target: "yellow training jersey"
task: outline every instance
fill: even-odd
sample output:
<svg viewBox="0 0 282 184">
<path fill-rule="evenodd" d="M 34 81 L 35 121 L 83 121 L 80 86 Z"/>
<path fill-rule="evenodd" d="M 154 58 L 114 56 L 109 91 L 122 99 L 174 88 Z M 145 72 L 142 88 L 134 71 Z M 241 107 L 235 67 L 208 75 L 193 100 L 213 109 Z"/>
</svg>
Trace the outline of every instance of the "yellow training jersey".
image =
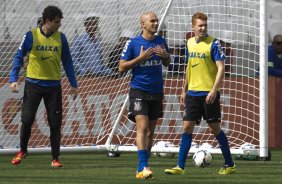
<svg viewBox="0 0 282 184">
<path fill-rule="evenodd" d="M 46 80 L 60 80 L 60 65 L 62 50 L 61 33 L 57 31 L 58 32 L 54 33 L 49 37 L 45 36 L 41 33 L 39 28 L 36 28 L 32 30 L 33 41 L 32 48 L 29 54 L 29 59 L 27 69 L 27 77 L 35 79 Z"/>
<path fill-rule="evenodd" d="M 188 52 L 188 64 L 186 70 L 187 75 L 186 75 L 188 82 L 188 90 L 197 91 L 210 91 L 212 88 L 214 84 L 217 73 L 217 67 L 215 63 L 211 57 L 211 51 L 214 38 L 210 36 L 207 36 L 206 38 L 198 43 L 196 42 L 195 37 L 190 38 L 187 42 Z"/>
</svg>

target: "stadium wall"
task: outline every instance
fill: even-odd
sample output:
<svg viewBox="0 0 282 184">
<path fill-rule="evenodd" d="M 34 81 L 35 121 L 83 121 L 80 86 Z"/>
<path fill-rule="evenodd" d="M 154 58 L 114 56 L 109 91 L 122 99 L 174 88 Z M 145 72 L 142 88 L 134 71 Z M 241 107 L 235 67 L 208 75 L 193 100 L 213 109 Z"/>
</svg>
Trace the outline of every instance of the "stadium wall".
<svg viewBox="0 0 282 184">
<path fill-rule="evenodd" d="M 268 119 L 268 126 L 269 132 L 268 130 L 269 143 L 269 147 L 274 148 L 282 148 L 282 115 L 281 111 L 282 107 L 282 95 L 281 97 L 282 91 L 282 79 L 270 76 L 269 75 L 268 86 L 269 86 L 268 93 L 268 106 L 269 110 Z"/>
<path fill-rule="evenodd" d="M 105 127 L 113 125 L 115 114 L 111 114 L 111 104 L 106 103 L 102 103 L 101 107 L 96 106 L 94 101 L 107 98 L 112 99 L 112 103 L 127 94 L 116 94 L 101 87 L 101 91 L 97 90 L 92 90 L 85 86 L 79 90 L 90 92 L 79 95 L 75 103 L 80 109 L 73 108 L 73 102 L 69 94 L 63 93 L 64 103 L 64 116 L 62 134 L 62 145 L 69 144 L 68 140 L 77 139 L 77 144 L 86 144 L 90 142 L 96 142 L 97 138 L 102 131 L 104 135 L 109 133 L 109 128 Z M 269 147 L 276 148 L 282 148 L 282 126 L 281 122 L 282 116 L 281 112 L 282 96 L 282 80 L 274 77 L 269 77 Z M 20 120 L 21 110 L 19 107 L 22 92 L 12 96 L 9 92 L 9 87 L 7 83 L 8 79 L 1 77 L 0 82 L 6 85 L 0 85 L 0 93 L 10 95 L 5 101 L 1 101 L 0 106 L 1 113 L 0 122 L 0 128 L 5 130 L 5 134 L 9 137 L 19 136 Z M 241 96 L 242 100 L 238 101 L 234 93 L 230 92 L 230 96 L 223 95 L 221 101 L 223 105 L 223 129 L 227 129 L 236 130 L 232 133 L 242 132 L 250 135 L 250 131 L 239 126 L 229 127 L 229 121 L 242 122 L 249 125 L 245 127 L 252 127 L 250 123 L 254 122 L 247 118 L 248 111 L 241 108 L 245 106 L 244 101 L 254 100 L 253 103 L 257 104 L 257 99 L 242 93 L 243 94 L 235 93 Z M 173 112 L 175 119 L 165 120 L 161 119 L 158 123 L 156 130 L 160 132 L 159 136 L 163 136 L 168 135 L 177 137 L 181 134 L 177 132 L 182 131 L 175 128 L 165 129 L 162 126 L 173 125 L 178 125 L 174 127 L 181 127 L 182 122 L 180 113 Z M 40 131 L 46 128 L 47 124 L 46 114 L 37 114 L 37 118 L 44 115 L 45 122 L 35 122 L 33 131 L 42 132 L 38 138 L 38 132 L 35 137 L 31 137 L 30 144 L 41 146 L 49 146 L 41 140 L 48 140 L 49 132 Z M 179 97 L 174 95 L 179 93 L 171 91 L 165 91 L 165 105 L 166 112 L 170 112 L 170 109 L 179 109 L 182 113 L 182 107 L 179 107 Z M 259 83 L 253 83 L 249 77 L 230 77 L 229 82 L 225 82 L 224 89 L 235 88 L 237 83 L 244 83 L 243 88 L 247 88 L 250 84 L 258 87 Z M 183 85 L 183 81 L 171 80 L 166 81 L 173 84 L 169 84 L 176 89 Z M 80 77 L 77 81 L 89 81 L 90 84 L 95 84 L 95 78 L 89 77 Z M 114 118 L 105 117 L 105 119 L 96 119 L 95 115 L 103 113 L 108 115 Z M 120 137 L 128 134 L 125 129 L 121 134 L 116 134 L 113 143 L 115 143 Z M 256 141 L 260 137 L 258 132 L 252 131 Z M 11 103 L 16 103 L 17 108 L 9 109 Z M 24 82 L 24 78 L 21 78 L 20 89 L 23 89 Z M 104 144 L 107 136 L 103 139 L 99 139 L 99 144 Z M 109 79 L 105 76 L 104 81 L 110 83 L 107 85 L 112 85 Z M 254 106 L 249 108 L 254 108 L 256 113 L 259 113 L 259 109 Z M 76 112 L 83 112 L 81 116 L 75 116 Z M 120 85 L 124 85 L 125 89 L 127 83 L 120 81 Z M 67 83 L 67 79 L 63 78 L 63 83 Z M 87 99 L 96 99 L 90 103 Z M 225 104 L 232 107 L 226 109 Z M 209 131 L 206 129 L 201 129 L 202 132 Z M 44 108 L 43 102 L 39 108 Z M 236 111 L 237 113 L 230 113 L 230 111 Z M 253 127 L 255 131 L 259 127 Z M 18 146 L 16 145 L 4 145 L 7 146 Z M 114 83 L 119 83 L 118 79 Z M 104 111 L 110 111 L 106 114 Z M 79 119 L 75 119 L 74 117 L 79 117 Z M 204 135 L 195 135 L 199 137 Z M 246 142 L 252 141 L 246 139 Z M 230 142 L 236 142 L 236 139 Z M 229 113 L 225 113 L 228 109 Z M 65 117 L 72 115 L 73 117 Z M 259 126 L 254 124 L 253 126 Z M 238 137 L 233 135 L 232 137 Z"/>
</svg>

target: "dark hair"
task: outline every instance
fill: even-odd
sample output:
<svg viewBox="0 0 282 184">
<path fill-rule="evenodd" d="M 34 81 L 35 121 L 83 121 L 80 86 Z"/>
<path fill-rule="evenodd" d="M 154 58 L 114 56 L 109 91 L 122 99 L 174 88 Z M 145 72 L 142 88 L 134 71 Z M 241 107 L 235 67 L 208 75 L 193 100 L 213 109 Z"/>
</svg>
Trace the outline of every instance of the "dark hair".
<svg viewBox="0 0 282 184">
<path fill-rule="evenodd" d="M 61 9 L 58 8 L 58 7 L 51 5 L 49 6 L 47 6 L 44 10 L 42 14 L 43 22 L 45 22 L 47 18 L 51 21 L 55 19 L 56 17 L 63 18 L 63 14 L 61 10 Z"/>
<path fill-rule="evenodd" d="M 37 20 L 37 25 L 39 28 L 42 24 L 42 20 L 43 22 L 42 17 L 39 17 Z"/>
<path fill-rule="evenodd" d="M 272 44 L 273 43 L 277 42 L 278 38 L 281 37 L 282 37 L 282 35 L 280 34 L 278 34 L 274 36 L 273 40 Z"/>
<path fill-rule="evenodd" d="M 87 18 L 86 19 L 84 22 L 84 26 L 86 27 L 89 22 L 96 21 L 98 22 L 100 19 L 98 16 L 91 16 Z"/>
</svg>

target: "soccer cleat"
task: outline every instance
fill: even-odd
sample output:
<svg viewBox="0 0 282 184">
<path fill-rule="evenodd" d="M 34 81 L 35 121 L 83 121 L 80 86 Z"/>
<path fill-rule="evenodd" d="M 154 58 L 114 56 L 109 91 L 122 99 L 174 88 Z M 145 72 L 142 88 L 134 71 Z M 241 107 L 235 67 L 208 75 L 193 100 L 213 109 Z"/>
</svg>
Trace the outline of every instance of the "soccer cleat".
<svg viewBox="0 0 282 184">
<path fill-rule="evenodd" d="M 52 160 L 51 165 L 53 167 L 63 167 L 63 164 L 60 163 L 59 160 Z"/>
<path fill-rule="evenodd" d="M 236 172 L 234 171 L 238 170 L 237 169 L 234 163 L 234 166 L 231 167 L 227 165 L 225 165 L 219 170 L 218 174 L 225 175 L 231 174 Z"/>
<path fill-rule="evenodd" d="M 183 175 L 185 172 L 186 171 L 178 166 L 175 167 L 171 169 L 166 169 L 165 172 L 166 174 L 173 175 Z"/>
<path fill-rule="evenodd" d="M 13 165 L 17 165 L 21 163 L 21 160 L 25 158 L 27 154 L 22 151 L 18 151 L 20 152 L 17 152 L 15 157 L 13 158 L 11 162 Z"/>
<path fill-rule="evenodd" d="M 136 174 L 136 179 L 148 179 L 153 178 L 153 173 L 150 169 L 149 167 L 144 167 L 143 171 L 140 172 Z"/>
</svg>

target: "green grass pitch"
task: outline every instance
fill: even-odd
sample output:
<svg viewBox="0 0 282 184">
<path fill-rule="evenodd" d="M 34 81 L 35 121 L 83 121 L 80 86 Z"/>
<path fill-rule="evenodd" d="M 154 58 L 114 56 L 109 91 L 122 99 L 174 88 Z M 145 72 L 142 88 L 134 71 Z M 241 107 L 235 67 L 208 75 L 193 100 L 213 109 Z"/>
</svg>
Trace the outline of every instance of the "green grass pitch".
<svg viewBox="0 0 282 184">
<path fill-rule="evenodd" d="M 176 165 L 177 157 L 171 158 L 158 158 L 153 156 L 150 160 L 150 165 L 154 173 L 154 179 L 146 180 L 136 180 L 135 175 L 137 164 L 137 158 L 136 153 L 122 153 L 119 158 L 114 157 L 108 158 L 105 153 L 61 153 L 61 160 L 64 165 L 64 168 L 50 168 L 50 154 L 31 154 L 17 166 L 13 166 L 10 162 L 14 155 L 0 155 L 0 183 L 7 184 L 65 184 L 88 184 L 92 183 L 99 184 L 132 184 L 136 183 L 161 184 L 181 184 L 185 183 L 198 184 L 237 184 L 241 183 L 252 184 L 275 184 L 282 183 L 282 149 L 271 150 L 272 154 L 272 161 L 249 161 L 235 160 L 238 169 L 235 174 L 224 176 L 216 174 L 224 162 L 221 155 L 214 155 L 212 163 L 209 167 L 204 168 L 200 168 L 193 166 L 191 158 L 187 160 L 186 174 L 178 176 L 166 175 L 163 170 Z"/>
</svg>

